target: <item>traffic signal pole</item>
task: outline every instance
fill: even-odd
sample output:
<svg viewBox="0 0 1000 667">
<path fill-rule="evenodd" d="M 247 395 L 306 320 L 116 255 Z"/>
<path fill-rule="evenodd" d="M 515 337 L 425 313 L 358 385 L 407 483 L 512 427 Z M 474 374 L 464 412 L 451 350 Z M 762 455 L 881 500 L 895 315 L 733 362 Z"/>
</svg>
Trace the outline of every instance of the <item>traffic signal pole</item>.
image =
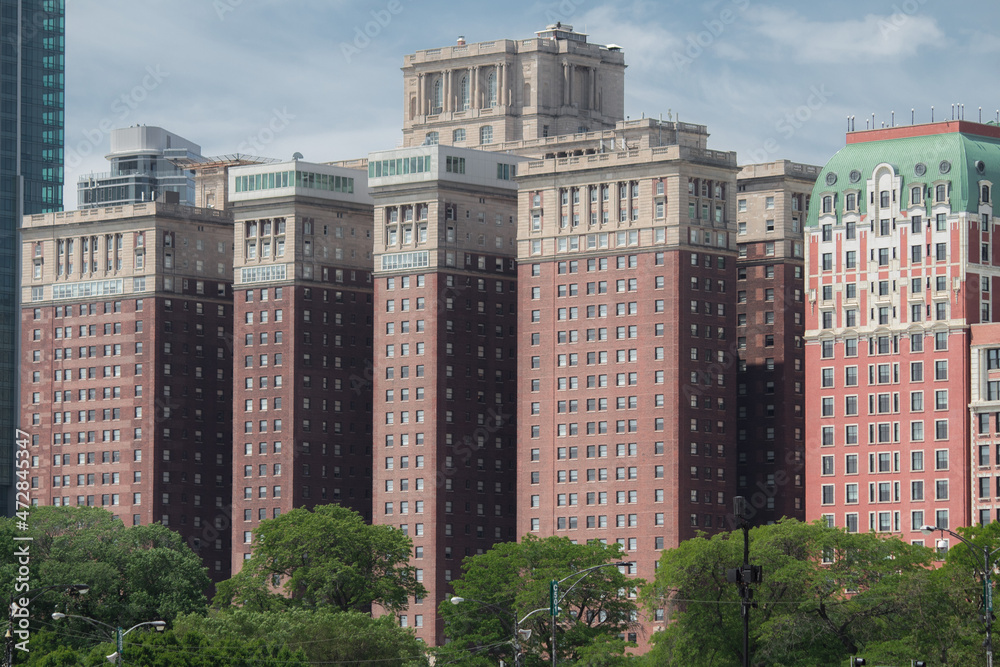
<svg viewBox="0 0 1000 667">
<path fill-rule="evenodd" d="M 741 613 L 743 621 L 743 640 L 742 663 L 743 667 L 750 667 L 749 630 L 750 609 L 757 607 L 757 603 L 753 601 L 753 591 L 749 585 L 753 583 L 760 583 L 762 579 L 762 567 L 750 564 L 749 559 L 749 523 L 745 516 L 745 498 L 737 495 L 734 499 L 734 514 L 739 522 L 743 533 L 744 545 L 742 566 L 738 569 L 727 569 L 727 581 L 738 584 L 740 590 L 741 604 Z"/>
</svg>

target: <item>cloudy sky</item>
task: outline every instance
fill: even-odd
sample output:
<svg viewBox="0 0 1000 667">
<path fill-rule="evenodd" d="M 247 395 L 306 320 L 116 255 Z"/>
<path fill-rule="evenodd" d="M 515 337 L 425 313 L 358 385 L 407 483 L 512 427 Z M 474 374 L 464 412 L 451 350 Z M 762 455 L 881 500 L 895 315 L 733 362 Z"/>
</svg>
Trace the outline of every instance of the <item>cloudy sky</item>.
<svg viewBox="0 0 1000 667">
<path fill-rule="evenodd" d="M 358 157 L 400 144 L 403 111 L 401 66 L 406 53 L 452 44 L 460 34 L 470 42 L 527 37 L 557 19 L 589 34 L 591 42 L 622 45 L 626 56 L 626 115 L 671 117 L 709 126 L 711 148 L 737 151 L 740 164 L 783 158 L 821 164 L 842 146 L 849 114 L 859 130 L 875 113 L 875 123 L 909 123 L 911 107 L 918 123 L 929 121 L 932 104 L 937 121 L 951 116 L 952 103 L 964 103 L 966 120 L 994 119 L 1000 106 L 1000 4 L 994 0 L 844 0 L 820 2 L 781 0 L 617 0 L 462 2 L 435 0 L 68 0 L 66 33 L 66 209 L 75 208 L 78 176 L 107 169 L 108 128 L 140 124 L 162 126 L 202 146 L 205 156 L 241 152 L 285 159 L 297 151 L 313 162 Z"/>
</svg>

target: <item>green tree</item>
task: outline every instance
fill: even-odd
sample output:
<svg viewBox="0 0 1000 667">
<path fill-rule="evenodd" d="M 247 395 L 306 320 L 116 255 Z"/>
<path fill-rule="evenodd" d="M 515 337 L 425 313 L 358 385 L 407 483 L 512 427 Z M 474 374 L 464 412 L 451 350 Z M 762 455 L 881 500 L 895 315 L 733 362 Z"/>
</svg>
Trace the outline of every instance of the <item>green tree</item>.
<svg viewBox="0 0 1000 667">
<path fill-rule="evenodd" d="M 306 667 L 310 664 L 302 651 L 294 651 L 268 637 L 266 633 L 252 637 L 210 637 L 195 631 L 175 632 L 171 630 L 160 633 L 150 630 L 137 630 L 125 637 L 125 664 L 149 667 Z M 117 649 L 108 639 L 92 641 L 77 649 L 58 643 L 59 637 L 49 633 L 37 646 L 34 636 L 32 640 L 32 651 L 25 657 L 17 656 L 15 664 L 27 667 L 107 667 L 107 657 Z"/>
<path fill-rule="evenodd" d="M 949 545 L 945 562 L 940 568 L 918 573 L 902 582 L 898 592 L 902 600 L 901 612 L 894 626 L 907 629 L 904 635 L 890 633 L 886 636 L 873 638 L 865 648 L 866 654 L 881 662 L 903 662 L 919 658 L 931 665 L 955 664 L 960 665 L 985 664 L 985 649 L 983 645 L 985 634 L 982 579 L 986 554 L 1000 547 L 1000 522 L 955 529 L 969 543 L 964 543 L 947 534 L 931 533 L 927 542 L 947 537 Z M 994 576 L 991 582 L 995 597 L 997 583 Z"/>
<path fill-rule="evenodd" d="M 847 533 L 839 529 L 789 520 L 751 530 L 751 563 L 763 566 L 764 582 L 755 586 L 754 598 L 759 607 L 751 612 L 751 652 L 754 664 L 774 666 L 834 664 L 862 651 L 868 642 L 905 632 L 896 624 L 907 602 L 897 590 L 915 574 L 925 572 L 931 557 L 930 550 L 870 533 Z M 727 582 L 726 570 L 742 563 L 742 533 L 736 532 L 692 539 L 667 552 L 661 558 L 654 584 L 643 593 L 650 607 L 667 607 L 672 622 L 654 637 L 655 646 L 648 660 L 721 667 L 741 665 L 742 627 L 737 586 Z"/>
<path fill-rule="evenodd" d="M 598 565 L 615 563 L 623 558 L 619 544 L 605 545 L 598 542 L 574 545 L 568 538 L 552 537 L 542 539 L 529 535 L 520 542 L 497 544 L 486 553 L 466 558 L 462 565 L 463 575 L 452 583 L 456 596 L 465 600 L 456 605 L 447 600 L 440 604 L 439 611 L 445 622 L 445 633 L 452 642 L 436 649 L 437 660 L 466 665 L 495 665 L 498 658 L 514 665 L 514 623 L 528 616 L 518 629 L 531 631 L 530 638 L 520 640 L 525 666 L 545 665 L 551 654 L 549 599 L 549 582 Z M 581 578 L 571 577 L 562 584 L 561 594 L 566 594 L 557 628 L 557 653 L 560 661 L 592 665 L 614 665 L 624 658 L 625 642 L 616 640 L 619 634 L 634 628 L 633 616 L 638 608 L 629 593 L 645 582 L 627 577 L 613 566 L 593 570 Z"/>
<path fill-rule="evenodd" d="M 127 527 L 101 508 L 43 506 L 30 509 L 25 531 L 17 529 L 18 519 L 0 519 L 0 586 L 4 600 L 26 582 L 18 580 L 19 560 L 14 551 L 27 544 L 30 551 L 29 590 L 17 590 L 17 598 L 31 598 L 46 586 L 83 583 L 91 588 L 86 595 L 72 598 L 60 590 L 41 593 L 31 606 L 32 629 L 54 623 L 49 616 L 56 610 L 91 617 L 114 626 L 129 627 L 137 623 L 153 620 L 171 621 L 178 614 L 206 610 L 207 603 L 204 593 L 210 582 L 199 557 L 186 545 L 178 534 L 159 524 Z M 65 619 L 59 621 L 58 631 L 71 635 L 87 635 L 92 628 L 83 621 Z M 33 538 L 30 542 L 13 540 L 15 536 Z"/>
<path fill-rule="evenodd" d="M 941 568 L 914 571 L 910 576 L 901 578 L 896 591 L 899 607 L 889 627 L 882 627 L 867 640 L 863 651 L 870 664 L 909 664 L 909 660 L 920 659 L 931 665 L 976 665 L 985 663 L 985 655 L 982 643 L 984 637 L 979 608 L 981 589 L 969 573 L 961 572 L 956 568 L 946 566 Z"/>
<path fill-rule="evenodd" d="M 259 612 L 246 609 L 236 609 L 212 613 L 205 617 L 190 615 L 177 620 L 176 631 L 202 634 L 213 642 L 222 639 L 228 639 L 252 641 L 261 637 L 296 652 L 301 651 L 310 664 L 366 663 L 392 665 L 403 667 L 426 667 L 425 647 L 411 631 L 397 626 L 393 616 L 388 615 L 375 619 L 365 613 L 349 611 L 290 609 L 276 612 Z"/>
<path fill-rule="evenodd" d="M 405 608 L 409 597 L 422 597 L 427 592 L 416 579 L 415 567 L 408 565 L 413 542 L 400 531 L 388 526 L 366 524 L 360 514 L 338 505 L 324 505 L 310 510 L 302 508 L 293 510 L 274 519 L 263 521 L 255 530 L 251 557 L 234 577 L 218 585 L 214 604 L 218 606 L 240 605 L 256 611 L 267 611 L 297 607 L 366 611 L 375 603 L 392 612 Z"/>
</svg>

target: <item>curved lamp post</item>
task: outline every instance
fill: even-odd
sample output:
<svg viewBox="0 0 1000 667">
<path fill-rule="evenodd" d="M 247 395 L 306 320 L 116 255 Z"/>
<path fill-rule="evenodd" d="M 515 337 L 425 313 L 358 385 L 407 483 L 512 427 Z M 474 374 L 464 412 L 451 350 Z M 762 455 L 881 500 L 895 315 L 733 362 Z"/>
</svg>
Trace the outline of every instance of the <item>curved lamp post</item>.
<svg viewBox="0 0 1000 667">
<path fill-rule="evenodd" d="M 120 665 L 124 664 L 124 646 L 123 641 L 124 637 L 132 631 L 140 627 L 147 626 L 155 627 L 158 632 L 163 632 L 166 626 L 166 622 L 159 620 L 139 623 L 124 631 L 120 626 L 116 627 L 98 620 L 83 616 L 56 612 L 52 614 L 52 619 L 57 620 L 65 618 L 77 618 L 83 620 L 100 629 L 110 631 L 113 639 L 116 645 L 116 651 L 107 657 L 108 661 Z"/>
<path fill-rule="evenodd" d="M 11 594 L 9 604 L 8 628 L 5 637 L 5 660 L 4 665 L 10 666 L 14 664 L 14 617 L 27 617 L 27 611 L 32 603 L 45 592 L 60 589 L 71 595 L 82 595 L 87 593 L 90 589 L 89 585 L 83 584 L 60 584 L 48 586 L 38 589 L 32 597 L 27 599 L 23 597 L 17 598 L 14 593 Z"/>
<path fill-rule="evenodd" d="M 984 644 L 986 651 L 987 667 L 992 667 L 993 663 L 992 629 L 993 615 L 992 588 L 989 574 L 997 562 L 992 558 L 1000 552 L 1000 547 L 991 551 L 988 546 L 978 546 L 963 536 L 949 529 L 936 526 L 924 525 L 920 530 L 926 534 L 936 532 L 947 533 L 967 546 L 975 559 L 981 558 L 982 567 L 981 571 L 978 563 L 975 567 L 976 573 L 980 575 L 983 585 L 982 601 L 983 605 L 983 617 L 986 627 L 986 638 Z"/>
<path fill-rule="evenodd" d="M 515 610 L 514 618 L 512 643 L 515 653 L 515 666 L 520 667 L 521 663 L 520 640 L 530 638 L 531 630 L 521 630 L 520 626 L 531 616 L 540 612 L 549 611 L 551 616 L 551 658 L 553 667 L 557 665 L 556 636 L 556 618 L 560 610 L 561 603 L 571 591 L 593 571 L 606 567 L 619 567 L 628 565 L 628 562 L 615 562 L 593 566 L 573 573 L 559 580 L 551 580 L 550 585 L 550 606 L 536 609 L 529 612 L 518 620 Z M 496 605 L 473 599 L 468 600 L 493 609 L 502 613 L 504 612 Z M 574 577 L 578 578 L 563 592 L 559 594 L 559 585 Z M 451 603 L 456 605 L 468 599 L 456 596 L 451 598 Z"/>
<path fill-rule="evenodd" d="M 522 660 L 520 640 L 529 640 L 531 633 L 530 629 L 524 630 L 520 629 L 520 625 L 530 616 L 540 611 L 544 611 L 549 608 L 540 608 L 530 612 L 520 619 L 517 618 L 516 611 L 513 616 L 513 633 L 511 643 L 514 651 L 515 661 L 515 667 L 520 667 Z M 454 605 L 469 601 L 494 610 L 502 617 L 506 612 L 500 607 L 494 604 L 475 599 L 455 596 L 450 598 L 450 602 Z"/>
</svg>

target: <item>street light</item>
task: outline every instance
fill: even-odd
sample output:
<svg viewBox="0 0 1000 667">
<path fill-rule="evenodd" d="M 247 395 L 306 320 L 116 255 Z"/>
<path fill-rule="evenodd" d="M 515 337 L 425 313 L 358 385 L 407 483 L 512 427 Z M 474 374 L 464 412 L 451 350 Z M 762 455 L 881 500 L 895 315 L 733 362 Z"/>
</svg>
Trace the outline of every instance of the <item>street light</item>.
<svg viewBox="0 0 1000 667">
<path fill-rule="evenodd" d="M 616 562 L 597 565 L 575 572 L 559 580 L 551 580 L 550 585 L 550 605 L 530 611 L 518 620 L 515 611 L 514 618 L 514 628 L 512 644 L 515 652 L 515 667 L 520 667 L 520 638 L 526 640 L 530 638 L 531 630 L 521 630 L 519 626 L 536 613 L 549 611 L 551 615 L 551 659 L 553 667 L 557 665 L 556 636 L 556 618 L 559 612 L 561 603 L 574 588 L 593 571 L 606 567 L 615 567 L 628 566 L 628 562 Z M 560 596 L 559 592 L 559 584 L 575 577 L 579 577 Z M 471 601 L 502 612 L 498 606 L 477 600 L 469 599 Z M 456 596 L 451 598 L 451 603 L 456 605 L 468 599 Z"/>
<path fill-rule="evenodd" d="M 511 643 L 514 651 L 515 661 L 515 667 L 519 667 L 522 663 L 520 641 L 530 639 L 531 633 L 531 629 L 520 629 L 520 625 L 532 615 L 540 611 L 546 611 L 548 607 L 534 610 L 530 612 L 520 619 L 517 618 L 516 610 L 513 616 L 514 621 L 513 626 L 513 636 Z M 494 604 L 475 599 L 469 599 L 457 596 L 455 596 L 449 599 L 454 606 L 466 601 L 474 602 L 485 607 L 491 608 L 498 612 L 502 615 L 505 610 Z"/>
<path fill-rule="evenodd" d="M 975 566 L 976 571 L 981 577 L 983 585 L 983 617 L 986 627 L 986 638 L 984 644 L 986 649 L 987 667 L 992 667 L 993 663 L 992 629 L 993 615 L 992 587 L 990 580 L 990 573 L 994 564 L 991 560 L 1000 551 L 1000 547 L 991 551 L 987 545 L 980 547 L 961 535 L 949 529 L 936 526 L 925 525 L 921 527 L 921 531 L 926 534 L 938 531 L 949 534 L 963 543 L 969 548 L 974 558 L 982 557 L 982 570 Z"/>
<path fill-rule="evenodd" d="M 52 614 L 53 620 L 59 620 L 65 618 L 77 618 L 86 621 L 100 629 L 105 629 L 111 631 L 113 639 L 116 645 L 116 651 L 106 657 L 110 663 L 114 663 L 120 666 L 124 664 L 124 646 L 123 641 L 124 637 L 132 631 L 140 627 L 147 626 L 152 626 L 159 632 L 163 632 L 166 626 L 165 622 L 161 620 L 138 623 L 127 630 L 123 631 L 120 626 L 116 627 L 98 620 L 83 616 L 61 613 L 57 612 Z"/>
<path fill-rule="evenodd" d="M 35 594 L 30 598 L 18 598 L 12 593 L 10 597 L 8 611 L 8 628 L 5 635 L 5 660 L 4 665 L 10 666 L 14 664 L 14 637 L 15 633 L 14 622 L 15 617 L 22 617 L 26 620 L 31 604 L 42 594 L 47 591 L 60 589 L 71 595 L 84 595 L 91 589 L 87 584 L 60 584 L 44 587 L 36 590 Z"/>
<path fill-rule="evenodd" d="M 574 588 L 593 571 L 606 567 L 616 567 L 629 566 L 628 562 L 617 562 L 598 565 L 583 569 L 557 581 L 553 580 L 550 584 L 551 641 L 551 661 L 552 667 L 556 667 L 557 663 L 556 636 L 556 618 L 560 610 L 561 603 Z M 558 593 L 560 584 L 571 578 L 576 576 L 580 577 L 560 596 Z"/>
</svg>

